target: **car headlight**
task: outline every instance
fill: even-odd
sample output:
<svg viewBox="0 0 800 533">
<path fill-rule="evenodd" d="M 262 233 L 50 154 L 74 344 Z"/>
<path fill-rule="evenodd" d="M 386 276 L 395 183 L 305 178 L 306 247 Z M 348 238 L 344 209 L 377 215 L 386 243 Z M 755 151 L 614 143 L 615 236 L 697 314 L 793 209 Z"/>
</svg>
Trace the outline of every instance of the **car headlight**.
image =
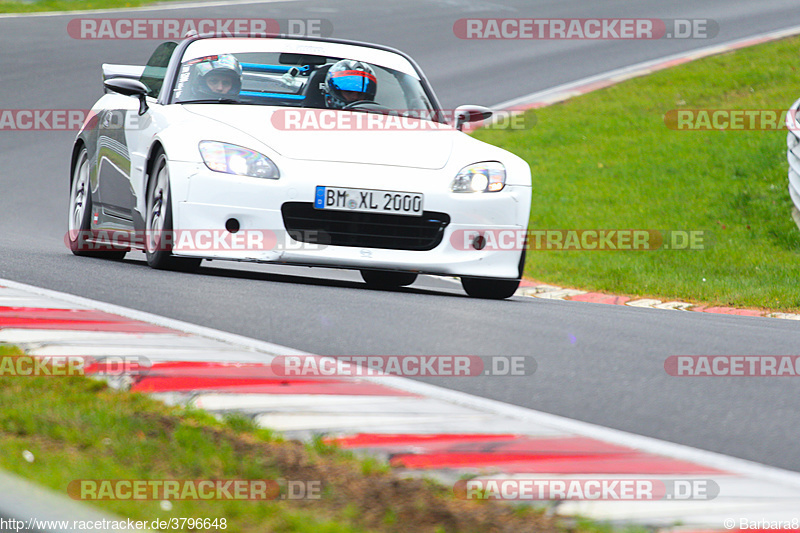
<svg viewBox="0 0 800 533">
<path fill-rule="evenodd" d="M 506 177 L 505 167 L 500 162 L 484 162 L 466 166 L 456 176 L 451 186 L 453 192 L 463 192 L 467 193 L 478 192 L 497 192 L 504 188 Z"/>
<path fill-rule="evenodd" d="M 243 176 L 271 179 L 277 179 L 281 176 L 275 163 L 266 156 L 258 152 L 240 146 L 214 141 L 200 141 L 199 148 L 202 158 L 207 167 L 214 171 Z"/>
</svg>

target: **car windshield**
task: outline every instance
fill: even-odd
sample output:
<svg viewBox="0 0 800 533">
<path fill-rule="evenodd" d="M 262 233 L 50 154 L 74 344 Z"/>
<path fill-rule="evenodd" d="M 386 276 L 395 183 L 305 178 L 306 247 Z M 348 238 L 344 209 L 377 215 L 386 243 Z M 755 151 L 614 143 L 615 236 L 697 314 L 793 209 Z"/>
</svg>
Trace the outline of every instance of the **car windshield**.
<svg viewBox="0 0 800 533">
<path fill-rule="evenodd" d="M 320 43 L 302 48 L 295 42 L 282 43 L 280 39 L 253 39 L 249 47 L 246 39 L 209 39 L 193 43 L 185 51 L 174 88 L 172 101 L 180 104 L 209 103 L 336 109 L 352 104 L 348 109 L 372 112 L 391 113 L 428 119 L 435 119 L 435 109 L 413 67 L 404 57 L 387 51 L 351 45 Z M 337 76 L 340 91 L 332 97 L 326 89 L 326 77 L 329 71 Z M 305 53 L 305 48 L 324 53 Z"/>
</svg>

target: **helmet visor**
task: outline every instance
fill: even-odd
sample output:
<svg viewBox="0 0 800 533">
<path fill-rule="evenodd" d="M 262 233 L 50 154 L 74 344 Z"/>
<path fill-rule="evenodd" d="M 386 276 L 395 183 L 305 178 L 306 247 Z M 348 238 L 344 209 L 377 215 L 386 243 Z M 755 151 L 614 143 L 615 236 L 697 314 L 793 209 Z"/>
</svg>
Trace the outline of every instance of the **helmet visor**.
<svg viewBox="0 0 800 533">
<path fill-rule="evenodd" d="M 348 70 L 333 73 L 330 80 L 331 88 L 340 93 L 342 91 L 363 93 L 369 99 L 374 99 L 377 88 L 377 82 L 374 75 L 358 70 Z"/>
</svg>

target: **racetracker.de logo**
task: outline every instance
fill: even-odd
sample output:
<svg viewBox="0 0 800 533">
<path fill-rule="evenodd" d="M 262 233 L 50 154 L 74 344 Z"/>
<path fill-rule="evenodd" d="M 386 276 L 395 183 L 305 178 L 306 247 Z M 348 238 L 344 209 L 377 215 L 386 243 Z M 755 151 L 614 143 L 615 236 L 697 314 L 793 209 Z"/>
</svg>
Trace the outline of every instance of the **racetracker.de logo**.
<svg viewBox="0 0 800 533">
<path fill-rule="evenodd" d="M 461 18 L 454 23 L 453 30 L 455 36 L 461 39 L 490 40 L 644 40 L 663 39 L 709 39 L 718 35 L 719 27 L 715 20 L 707 19 L 668 19 L 646 18 L 561 18 L 554 19 L 536 18 Z"/>
<path fill-rule="evenodd" d="M 691 356 L 669 356 L 664 363 L 664 369 L 668 375 L 676 377 L 795 377 L 800 376 L 800 356 L 761 356 L 705 355 Z"/>
<path fill-rule="evenodd" d="M 247 35 L 257 37 L 281 35 L 327 37 L 333 35 L 333 24 L 327 19 L 305 19 L 225 18 L 220 19 L 200 18 L 77 18 L 69 21 L 67 31 L 71 38 L 85 40 L 118 40 L 123 39 L 148 40 L 182 39 L 191 33 L 204 34 L 212 34 L 220 36 Z"/>
<path fill-rule="evenodd" d="M 358 112 L 348 113 L 332 109 L 279 109 L 273 113 L 270 120 L 275 129 L 286 131 L 451 131 L 453 127 L 433 119 L 438 118 L 452 124 L 456 121 L 456 110 L 442 110 L 435 112 L 429 109 L 407 109 L 395 110 L 380 108 L 376 103 L 373 112 Z M 537 118 L 533 111 L 524 112 L 512 110 L 494 110 L 490 119 L 468 123 L 472 127 L 502 130 L 527 130 L 536 126 Z M 370 107 L 366 105 L 362 108 L 356 108 L 352 111 L 370 111 Z"/>
<path fill-rule="evenodd" d="M 742 131 L 769 131 L 789 129 L 795 131 L 800 130 L 800 126 L 796 121 L 795 111 L 790 111 L 778 109 L 736 109 L 673 109 L 664 114 L 664 122 L 668 129 L 683 131 L 737 130 Z M 787 118 L 795 118 L 787 122 Z"/>
<path fill-rule="evenodd" d="M 375 355 L 365 356 L 276 356 L 271 363 L 271 368 L 275 375 L 289 377 L 339 377 L 382 376 L 386 375 L 412 377 L 426 376 L 431 377 L 519 376 L 529 376 L 535 373 L 537 366 L 535 359 L 524 356 L 471 356 L 437 355 L 429 356 L 415 355 L 397 356 Z"/>
<path fill-rule="evenodd" d="M 704 250 L 710 247 L 710 234 L 703 230 L 667 230 L 597 229 L 560 229 L 546 230 L 542 229 L 526 230 L 509 229 L 499 230 L 459 229 L 451 234 L 450 243 L 457 250 L 495 251 L 504 250 L 565 251 L 605 251 Z"/>
<path fill-rule="evenodd" d="M 108 356 L 95 358 L 90 356 L 4 356 L 0 357 L 0 377 L 61 377 L 90 375 L 95 376 L 120 376 L 132 374 L 141 375 L 148 372 L 152 365 L 148 359 L 140 356 Z"/>
<path fill-rule="evenodd" d="M 73 500 L 198 500 L 202 501 L 217 500 L 252 500 L 250 501 L 320 499 L 322 490 L 322 482 L 318 480 L 288 480 L 279 478 L 250 480 L 242 479 L 185 479 L 181 480 L 147 479 L 84 479 L 72 480 L 67 487 L 67 493 Z"/>
<path fill-rule="evenodd" d="M 561 478 L 557 479 L 535 478 L 528 479 L 514 478 L 492 478 L 484 479 L 459 480 L 454 486 L 454 492 L 460 499 L 526 501 L 578 500 L 635 501 L 683 500 L 711 500 L 719 495 L 719 485 L 711 479 L 661 480 L 657 479 L 571 479 Z"/>
<path fill-rule="evenodd" d="M 232 231 L 225 229 L 193 229 L 168 231 L 74 230 L 67 232 L 64 237 L 64 242 L 67 247 L 77 251 L 92 252 L 136 248 L 142 249 L 189 252 L 259 252 L 281 250 L 310 250 L 317 251 L 326 248 L 330 236 L 317 230 L 279 232 L 256 229 Z M 284 236 L 279 241 L 279 235 Z"/>
<path fill-rule="evenodd" d="M 76 131 L 80 129 L 89 114 L 89 110 L 79 109 L 0 109 L 0 131 Z"/>
</svg>

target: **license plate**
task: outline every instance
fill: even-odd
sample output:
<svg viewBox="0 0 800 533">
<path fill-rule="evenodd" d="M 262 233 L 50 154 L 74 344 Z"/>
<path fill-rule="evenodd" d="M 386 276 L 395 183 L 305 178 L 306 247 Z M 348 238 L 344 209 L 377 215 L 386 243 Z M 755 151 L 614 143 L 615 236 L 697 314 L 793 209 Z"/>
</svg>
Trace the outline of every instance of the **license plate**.
<svg viewBox="0 0 800 533">
<path fill-rule="evenodd" d="M 315 197 L 314 207 L 318 209 L 325 209 L 343 211 L 371 212 L 415 216 L 422 216 L 424 194 L 392 191 L 356 189 L 335 187 L 317 186 Z"/>
</svg>

